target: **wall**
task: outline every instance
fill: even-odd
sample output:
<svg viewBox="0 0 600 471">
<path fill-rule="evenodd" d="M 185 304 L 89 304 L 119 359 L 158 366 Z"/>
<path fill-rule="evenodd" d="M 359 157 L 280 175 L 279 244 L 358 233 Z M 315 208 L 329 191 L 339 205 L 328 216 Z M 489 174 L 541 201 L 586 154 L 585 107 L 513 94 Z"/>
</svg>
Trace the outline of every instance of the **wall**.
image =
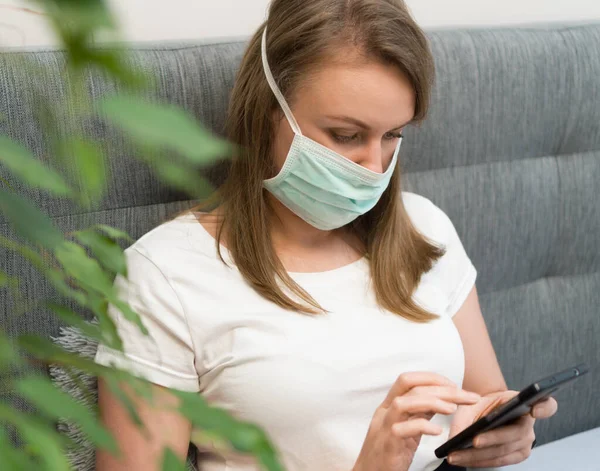
<svg viewBox="0 0 600 471">
<path fill-rule="evenodd" d="M 250 34 L 265 17 L 268 0 L 108 0 L 117 14 L 126 36 L 129 40 L 170 40 L 213 37 L 244 36 Z M 406 0 L 417 20 L 425 27 L 440 27 L 462 25 L 495 25 L 552 21 L 575 21 L 600 20 L 600 0 Z M 15 10 L 30 5 L 23 0 L 0 0 L 0 46 L 29 45 L 45 45 L 53 42 L 53 36 L 39 15 Z"/>
</svg>

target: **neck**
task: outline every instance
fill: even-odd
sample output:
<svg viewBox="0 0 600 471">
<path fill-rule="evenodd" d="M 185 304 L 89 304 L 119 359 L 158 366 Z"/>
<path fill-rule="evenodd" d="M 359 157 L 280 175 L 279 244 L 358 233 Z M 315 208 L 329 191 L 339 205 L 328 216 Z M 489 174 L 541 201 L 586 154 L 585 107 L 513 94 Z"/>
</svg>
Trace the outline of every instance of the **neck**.
<svg viewBox="0 0 600 471">
<path fill-rule="evenodd" d="M 275 246 L 296 247 L 307 249 L 321 248 L 329 244 L 333 241 L 339 238 L 338 231 L 323 231 L 316 228 L 309 224 L 286 207 L 278 200 L 269 194 L 269 204 L 272 210 L 272 216 L 271 235 Z"/>
</svg>

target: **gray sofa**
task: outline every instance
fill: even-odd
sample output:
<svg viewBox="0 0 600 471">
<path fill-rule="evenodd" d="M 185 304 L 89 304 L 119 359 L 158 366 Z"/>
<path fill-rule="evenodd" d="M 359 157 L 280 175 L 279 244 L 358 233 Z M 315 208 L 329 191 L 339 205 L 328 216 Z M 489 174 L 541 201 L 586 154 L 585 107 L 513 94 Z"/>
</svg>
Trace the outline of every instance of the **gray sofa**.
<svg viewBox="0 0 600 471">
<path fill-rule="evenodd" d="M 600 24 L 509 28 L 429 31 L 438 71 L 430 117 L 419 129 L 408 129 L 401 154 L 404 189 L 428 196 L 451 217 L 479 273 L 477 284 L 483 313 L 509 386 L 517 390 L 531 380 L 583 361 L 590 365 L 591 372 L 557 397 L 561 409 L 555 417 L 537 424 L 538 447 L 529 461 L 515 470 L 600 470 L 600 232 Z M 173 213 L 190 205 L 185 196 L 158 183 L 149 169 L 131 157 L 123 140 L 99 121 L 85 124 L 90 135 L 106 142 L 111 154 L 109 192 L 98 209 L 81 213 L 69 203 L 23 188 L 0 166 L 0 176 L 37 202 L 63 231 L 71 231 L 97 223 L 113 225 L 139 237 Z M 235 40 L 212 43 L 137 44 L 129 59 L 156 74 L 160 82 L 158 98 L 184 106 L 217 133 L 223 126 L 228 95 L 245 43 Z M 58 72 L 65 57 L 54 48 L 0 52 L 0 112 L 7 118 L 0 121 L 0 132 L 27 144 L 41 159 L 48 144 L 35 119 L 31 85 L 51 100 L 60 101 L 65 92 Z M 26 332 L 56 337 L 62 324 L 48 312 L 35 309 L 16 319 L 12 317 L 6 292 L 1 291 L 0 322 L 12 337 Z M 45 281 L 21 258 L 0 249 L 0 269 L 20 274 L 27 298 L 58 298 Z M 87 82 L 94 97 L 115 90 L 115 84 L 95 75 Z M 20 68 L 17 60 L 24 56 L 43 66 L 45 76 L 31 77 Z M 208 175 L 217 182 L 222 179 L 223 168 L 215 168 Z M 0 214 L 0 234 L 13 236 Z M 15 398 L 2 396 L 20 408 L 28 408 Z"/>
</svg>

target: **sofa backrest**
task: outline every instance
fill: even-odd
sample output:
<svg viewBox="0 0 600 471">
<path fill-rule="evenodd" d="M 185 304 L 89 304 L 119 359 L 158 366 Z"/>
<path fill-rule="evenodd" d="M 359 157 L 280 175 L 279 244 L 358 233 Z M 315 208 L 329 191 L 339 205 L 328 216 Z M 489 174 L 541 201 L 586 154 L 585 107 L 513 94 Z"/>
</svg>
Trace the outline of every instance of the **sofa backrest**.
<svg viewBox="0 0 600 471">
<path fill-rule="evenodd" d="M 593 371 L 567 392 L 559 393 L 560 411 L 552 420 L 538 424 L 539 442 L 546 442 L 600 425 L 600 377 L 596 366 L 600 363 L 600 191 L 600 24 L 573 26 L 552 25 L 545 28 L 513 28 L 429 31 L 438 74 L 429 119 L 419 128 L 407 130 L 401 154 L 404 189 L 429 197 L 451 217 L 479 273 L 477 284 L 483 313 L 509 386 L 516 390 L 537 378 L 582 361 L 589 363 Z M 65 233 L 102 222 L 122 229 L 137 238 L 190 203 L 185 196 L 160 184 L 146 166 L 133 159 L 123 140 L 99 121 L 86 124 L 89 135 L 106 143 L 110 150 L 110 175 L 108 195 L 94 211 L 80 211 L 69 203 L 22 187 L 1 167 L 0 176 L 43 208 Z M 228 97 L 245 45 L 242 41 L 211 44 L 136 44 L 128 59 L 159 77 L 158 99 L 182 105 L 217 133 L 223 129 Z M 0 132 L 26 144 L 42 160 L 49 144 L 36 119 L 32 86 L 53 103 L 63 101 L 65 90 L 59 71 L 64 64 L 64 53 L 50 48 L 0 53 L 0 63 Z M 0 322 L 12 337 L 24 333 L 57 335 L 61 324 L 47 311 L 35 308 L 18 318 L 13 318 L 8 297 L 2 290 Z M 0 248 L 0 269 L 21 275 L 23 293 L 28 299 L 58 298 L 44 279 L 19 257 Z M 87 85 L 94 98 L 116 90 L 115 84 L 91 74 Z M 43 67 L 41 76 L 28 75 L 19 64 L 23 58 Z M 4 219 L 0 216 L 0 236 L 12 235 Z M 218 181 L 224 176 L 217 171 L 211 176 Z"/>
</svg>

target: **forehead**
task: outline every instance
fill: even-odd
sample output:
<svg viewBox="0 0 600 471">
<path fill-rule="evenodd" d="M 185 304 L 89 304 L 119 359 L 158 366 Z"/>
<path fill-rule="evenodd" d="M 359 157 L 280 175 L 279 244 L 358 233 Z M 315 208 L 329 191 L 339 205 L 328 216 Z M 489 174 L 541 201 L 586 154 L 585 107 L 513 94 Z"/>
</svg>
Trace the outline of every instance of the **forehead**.
<svg viewBox="0 0 600 471">
<path fill-rule="evenodd" d="M 368 123 L 372 126 L 391 127 L 411 120 L 415 111 L 415 92 L 407 77 L 396 66 L 373 62 L 361 61 L 363 62 L 343 63 L 334 62 L 321 64 L 301 77 L 294 93 L 293 102 L 296 112 L 309 113 L 315 115 L 324 114 L 349 116 Z"/>
</svg>

